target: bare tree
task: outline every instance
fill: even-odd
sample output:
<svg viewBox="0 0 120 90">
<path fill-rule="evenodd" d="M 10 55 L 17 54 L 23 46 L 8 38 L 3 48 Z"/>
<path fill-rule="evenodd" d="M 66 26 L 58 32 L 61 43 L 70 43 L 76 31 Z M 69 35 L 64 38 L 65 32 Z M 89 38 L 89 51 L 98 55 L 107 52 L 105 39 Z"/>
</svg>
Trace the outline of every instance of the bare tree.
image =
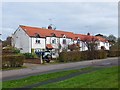
<svg viewBox="0 0 120 90">
<path fill-rule="evenodd" d="M 2 44 L 3 47 L 7 46 L 11 46 L 11 37 L 9 36 L 6 38 L 7 39 L 3 41 Z"/>
<path fill-rule="evenodd" d="M 93 36 L 89 36 L 89 34 L 87 37 L 86 35 L 82 41 L 86 46 L 88 49 L 88 51 L 92 51 L 96 50 L 97 46 L 97 41 L 98 39 Z"/>
<path fill-rule="evenodd" d="M 80 49 L 80 45 L 78 44 L 71 44 L 73 45 L 68 45 L 68 49 L 70 49 L 72 51 L 79 51 Z"/>
</svg>

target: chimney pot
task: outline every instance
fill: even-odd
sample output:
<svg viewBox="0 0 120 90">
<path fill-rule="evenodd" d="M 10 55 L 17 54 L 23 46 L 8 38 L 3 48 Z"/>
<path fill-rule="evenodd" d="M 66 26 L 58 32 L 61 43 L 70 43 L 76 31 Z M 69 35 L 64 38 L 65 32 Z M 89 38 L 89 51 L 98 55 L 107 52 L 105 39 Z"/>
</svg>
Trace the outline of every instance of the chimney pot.
<svg viewBox="0 0 120 90">
<path fill-rule="evenodd" d="M 49 24 L 48 29 L 52 29 L 52 26 L 50 25 Z"/>
</svg>

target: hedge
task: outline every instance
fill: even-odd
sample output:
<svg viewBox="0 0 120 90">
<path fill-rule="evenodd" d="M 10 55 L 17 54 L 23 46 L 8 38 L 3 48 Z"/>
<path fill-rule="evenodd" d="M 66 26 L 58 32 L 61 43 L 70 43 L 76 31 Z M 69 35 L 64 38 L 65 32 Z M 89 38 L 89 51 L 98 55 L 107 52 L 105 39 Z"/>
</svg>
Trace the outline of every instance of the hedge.
<svg viewBox="0 0 120 90">
<path fill-rule="evenodd" d="M 120 51 L 107 51 L 108 55 L 108 57 L 119 57 L 120 55 Z"/>
<path fill-rule="evenodd" d="M 69 52 L 63 52 L 59 54 L 59 58 L 60 62 L 64 62 L 77 61 L 81 60 L 81 56 L 80 58 L 81 54 L 79 51 L 71 51 Z"/>
<path fill-rule="evenodd" d="M 99 51 L 91 51 L 93 52 L 89 51 L 81 51 L 83 52 L 77 51 L 63 52 L 62 51 L 59 55 L 59 61 L 62 62 L 71 62 L 76 61 L 87 60 L 98 59 L 102 59 L 107 58 L 107 52 L 102 50 L 97 50 Z"/>
<path fill-rule="evenodd" d="M 15 67 L 21 67 L 23 65 L 24 57 L 23 55 L 3 55 L 2 58 L 2 68 L 6 68 Z"/>
<path fill-rule="evenodd" d="M 6 48 L 2 50 L 2 54 L 19 54 L 20 52 L 20 50 L 16 48 L 10 47 L 6 47 Z"/>
<path fill-rule="evenodd" d="M 34 53 L 23 53 L 23 54 L 25 57 L 25 59 L 31 59 L 38 58 L 38 56 Z"/>
</svg>

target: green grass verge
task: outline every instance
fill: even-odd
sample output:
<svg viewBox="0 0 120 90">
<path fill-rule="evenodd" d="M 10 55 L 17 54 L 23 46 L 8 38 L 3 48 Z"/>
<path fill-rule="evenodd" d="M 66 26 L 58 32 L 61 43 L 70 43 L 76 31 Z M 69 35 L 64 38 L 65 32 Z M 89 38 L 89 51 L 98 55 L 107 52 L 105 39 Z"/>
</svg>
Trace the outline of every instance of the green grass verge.
<svg viewBox="0 0 120 90">
<path fill-rule="evenodd" d="M 6 81 L 2 83 L 4 85 L 1 87 L 6 88 L 14 88 L 18 87 L 16 88 L 25 86 L 40 82 L 47 80 L 56 78 L 64 76 L 70 74 L 80 71 L 81 70 L 70 70 L 68 71 L 64 71 L 52 73 L 39 75 L 35 76 L 32 76 L 25 78 L 17 80 Z"/>
<path fill-rule="evenodd" d="M 97 71 L 86 74 L 84 74 L 77 76 L 73 78 L 72 78 L 62 81 L 55 83 L 44 85 L 37 88 L 118 88 L 118 75 L 119 73 L 120 75 L 120 71 L 118 74 L 118 67 L 116 65 L 115 67 L 105 68 L 101 70 L 97 70 Z"/>
<path fill-rule="evenodd" d="M 2 82 L 0 80 L 0 90 L 2 90 Z"/>
</svg>

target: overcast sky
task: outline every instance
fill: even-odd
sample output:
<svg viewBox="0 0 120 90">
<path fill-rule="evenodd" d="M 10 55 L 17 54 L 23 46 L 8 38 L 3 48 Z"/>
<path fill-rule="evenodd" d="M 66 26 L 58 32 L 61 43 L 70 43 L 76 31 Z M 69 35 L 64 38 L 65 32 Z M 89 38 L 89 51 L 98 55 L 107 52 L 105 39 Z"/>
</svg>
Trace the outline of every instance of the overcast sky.
<svg viewBox="0 0 120 90">
<path fill-rule="evenodd" d="M 54 3 L 44 2 L 46 3 L 40 2 L 34 2 L 36 3 L 30 2 L 12 2 L 4 2 L 2 8 L 2 27 L 0 27 L 0 28 L 2 31 L 2 38 L 3 40 L 7 38 L 6 37 L 11 35 L 18 27 L 20 25 L 25 25 L 39 27 L 46 27 L 51 23 L 55 25 L 57 29 L 67 31 L 72 31 L 70 32 L 85 34 L 89 32 L 93 35 L 95 35 L 99 33 L 106 35 L 114 34 L 113 35 L 117 36 L 118 32 L 118 7 L 118 3 L 108 2 L 79 2 L 74 3 L 66 2 L 58 2 Z M 51 20 L 48 19 L 53 19 Z"/>
</svg>

